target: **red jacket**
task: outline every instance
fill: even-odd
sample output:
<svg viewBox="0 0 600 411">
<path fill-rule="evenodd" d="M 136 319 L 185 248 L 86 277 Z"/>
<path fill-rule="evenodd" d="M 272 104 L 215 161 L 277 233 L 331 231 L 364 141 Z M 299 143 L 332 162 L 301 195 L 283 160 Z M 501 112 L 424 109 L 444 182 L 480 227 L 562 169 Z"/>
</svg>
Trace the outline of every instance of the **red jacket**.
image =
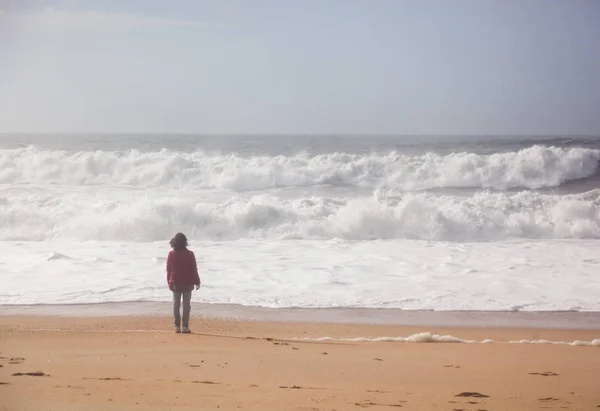
<svg viewBox="0 0 600 411">
<path fill-rule="evenodd" d="M 167 281 L 170 289 L 174 291 L 192 291 L 195 285 L 199 285 L 200 281 L 195 256 L 191 250 L 185 249 L 181 250 L 171 250 L 168 255 L 166 266 L 167 276 Z"/>
</svg>

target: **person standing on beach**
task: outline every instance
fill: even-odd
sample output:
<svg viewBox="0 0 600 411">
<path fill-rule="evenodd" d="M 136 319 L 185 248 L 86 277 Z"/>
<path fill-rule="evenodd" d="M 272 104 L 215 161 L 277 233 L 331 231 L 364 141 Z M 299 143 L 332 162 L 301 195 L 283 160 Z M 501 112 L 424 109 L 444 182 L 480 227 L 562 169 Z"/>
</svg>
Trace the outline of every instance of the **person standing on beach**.
<svg viewBox="0 0 600 411">
<path fill-rule="evenodd" d="M 186 236 L 182 233 L 177 233 L 170 241 L 170 245 L 172 249 L 168 254 L 166 266 L 167 276 L 167 281 L 169 288 L 173 293 L 173 304 L 174 328 L 176 333 L 190 333 L 189 324 L 189 320 L 191 308 L 191 295 L 194 288 L 198 290 L 201 283 L 197 269 L 197 265 L 194 253 L 188 249 L 188 242 Z M 183 316 L 180 315 L 180 307 L 183 299 Z M 179 327 L 183 324 L 183 328 Z"/>
</svg>

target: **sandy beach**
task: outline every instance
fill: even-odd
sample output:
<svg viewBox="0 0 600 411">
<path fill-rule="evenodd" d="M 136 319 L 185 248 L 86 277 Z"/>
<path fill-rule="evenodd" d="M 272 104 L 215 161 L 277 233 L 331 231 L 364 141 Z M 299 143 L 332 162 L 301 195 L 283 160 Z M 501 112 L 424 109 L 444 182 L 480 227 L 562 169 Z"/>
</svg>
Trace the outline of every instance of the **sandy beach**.
<svg viewBox="0 0 600 411">
<path fill-rule="evenodd" d="M 600 336 L 598 330 L 524 328 L 449 327 L 240 321 L 194 318 L 190 336 L 171 332 L 171 318 L 158 316 L 69 318 L 56 316 L 32 316 L 12 315 L 0 317 L 0 410 L 7 410 L 224 410 L 356 410 L 360 409 L 453 410 L 526 410 L 549 409 L 590 410 L 600 408 L 600 350 L 589 343 Z M 521 340 L 582 341 L 588 345 L 514 343 Z M 426 342 L 372 341 L 378 337 L 408 337 Z M 435 335 L 453 337 L 474 342 L 435 342 L 449 339 Z"/>
<path fill-rule="evenodd" d="M 423 1 L 419 0 L 345 1 L 0 0 L 0 411 L 600 411 L 600 1 Z"/>
</svg>

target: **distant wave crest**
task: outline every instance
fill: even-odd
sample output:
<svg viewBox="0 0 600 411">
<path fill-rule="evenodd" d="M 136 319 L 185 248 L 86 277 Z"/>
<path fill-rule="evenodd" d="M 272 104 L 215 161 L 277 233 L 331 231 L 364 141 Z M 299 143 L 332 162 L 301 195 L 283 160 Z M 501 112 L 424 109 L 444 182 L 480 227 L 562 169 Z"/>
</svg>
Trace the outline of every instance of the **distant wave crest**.
<svg viewBox="0 0 600 411">
<path fill-rule="evenodd" d="M 477 188 L 503 190 L 518 188 L 531 189 L 560 186 L 570 181 L 585 179 L 597 175 L 600 158 L 600 150 L 581 148 L 559 148 L 538 145 L 515 152 L 482 155 L 466 152 L 441 155 L 430 153 L 411 157 L 395 151 L 384 154 L 371 154 L 367 155 L 340 153 L 313 155 L 302 153 L 291 156 L 241 156 L 234 154 L 217 154 L 200 151 L 185 153 L 165 150 L 147 153 L 134 150 L 120 152 L 94 151 L 71 153 L 63 151 L 41 150 L 35 147 L 0 150 L 0 183 L 16 184 L 107 185 L 201 189 L 227 189 L 240 192 L 273 188 L 328 185 L 335 186 L 352 186 L 364 188 L 391 188 L 406 191 L 419 191 L 438 188 Z"/>
</svg>

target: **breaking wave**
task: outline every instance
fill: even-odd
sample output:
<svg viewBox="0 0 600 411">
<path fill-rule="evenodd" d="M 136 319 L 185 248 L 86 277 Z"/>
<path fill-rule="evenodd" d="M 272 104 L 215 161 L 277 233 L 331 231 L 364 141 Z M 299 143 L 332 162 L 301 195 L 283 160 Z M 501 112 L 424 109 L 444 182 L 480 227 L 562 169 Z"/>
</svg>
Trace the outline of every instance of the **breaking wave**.
<svg viewBox="0 0 600 411">
<path fill-rule="evenodd" d="M 398 193 L 382 190 L 369 197 L 359 198 L 305 197 L 289 199 L 264 194 L 246 198 L 238 196 L 219 202 L 191 198 L 145 195 L 130 191 L 81 196 L 78 192 L 58 196 L 53 193 L 3 193 L 0 197 L 0 215 L 4 216 L 0 230 L 0 240 L 41 240 L 62 238 L 79 240 L 162 241 L 181 229 L 194 239 L 231 240 L 246 238 L 277 239 L 342 239 L 351 240 L 408 239 L 463 241 L 488 241 L 519 238 L 540 239 L 600 239 L 600 190 L 592 190 L 581 194 L 553 195 L 529 191 L 510 193 L 484 191 L 465 198 L 419 193 Z"/>
<path fill-rule="evenodd" d="M 313 155 L 304 153 L 288 156 L 245 156 L 202 152 L 177 152 L 166 150 L 156 152 L 124 151 L 89 151 L 73 153 L 64 151 L 42 150 L 32 146 L 25 148 L 0 150 L 0 184 L 108 185 L 200 189 L 226 189 L 241 192 L 273 188 L 326 185 L 333 186 L 351 186 L 365 188 L 391 188 L 406 191 L 419 191 L 438 188 L 476 188 L 502 190 L 519 188 L 532 189 L 560 186 L 568 182 L 597 176 L 600 150 L 581 148 L 559 148 L 538 145 L 514 152 L 485 155 L 464 152 L 445 155 L 430 153 L 410 157 L 394 150 L 386 154 L 360 154 L 332 153 Z"/>
</svg>

